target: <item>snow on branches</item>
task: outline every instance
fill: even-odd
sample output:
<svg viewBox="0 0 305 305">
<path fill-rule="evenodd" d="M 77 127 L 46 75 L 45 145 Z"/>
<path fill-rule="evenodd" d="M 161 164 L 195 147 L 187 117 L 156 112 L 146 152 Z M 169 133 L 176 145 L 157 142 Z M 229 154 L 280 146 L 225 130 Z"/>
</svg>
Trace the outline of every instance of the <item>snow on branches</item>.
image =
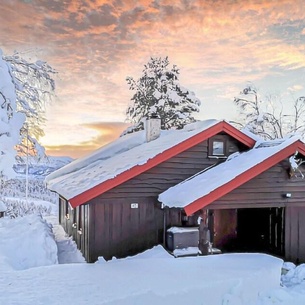
<svg viewBox="0 0 305 305">
<path fill-rule="evenodd" d="M 179 70 L 175 64 L 170 69 L 168 57 L 163 58 L 151 58 L 144 68 L 142 76 L 137 80 L 131 77 L 126 78 L 130 90 L 136 91 L 131 99 L 131 103 L 126 112 L 127 120 L 135 125 L 126 130 L 123 134 L 130 133 L 140 130 L 144 128 L 144 121 L 147 117 L 158 115 L 161 119 L 161 129 L 172 129 L 170 128 L 181 129 L 186 125 L 195 121 L 191 113 L 199 112 L 200 100 L 196 97 L 194 93 L 181 86 L 179 82 Z"/>
<path fill-rule="evenodd" d="M 4 56 L 0 48 L 0 148 L 0 176 L 5 176 L 8 178 L 14 177 L 13 165 L 17 156 L 17 160 L 22 160 L 22 155 L 26 155 L 29 145 L 33 151 L 33 155 L 43 151 L 36 139 L 43 134 L 42 125 L 45 121 L 44 115 L 46 106 L 53 94 L 55 89 L 55 83 L 51 76 L 56 72 L 47 63 L 40 61 L 33 63 L 29 62 L 22 58 L 17 52 L 10 56 Z"/>
<path fill-rule="evenodd" d="M 46 62 L 39 60 L 33 63 L 29 62 L 22 58 L 18 52 L 16 52 L 11 56 L 3 56 L 3 59 L 10 67 L 11 80 L 15 86 L 17 111 L 19 111 L 25 114 L 27 118 L 27 122 L 30 132 L 35 138 L 39 138 L 43 133 L 41 126 L 45 121 L 44 112 L 45 114 L 45 108 L 47 104 L 51 99 L 55 90 L 55 83 L 52 77 L 57 72 L 46 63 Z"/>
<path fill-rule="evenodd" d="M 12 177 L 14 174 L 12 167 L 14 160 L 15 152 L 14 147 L 18 144 L 20 140 L 20 136 L 19 132 L 25 120 L 25 116 L 21 113 L 16 112 L 16 95 L 14 85 L 12 82 L 11 73 L 9 65 L 3 60 L 0 52 L 0 122 L 0 176 Z"/>
<path fill-rule="evenodd" d="M 285 105 L 278 96 L 270 95 L 265 97 L 261 97 L 257 89 L 253 85 L 249 85 L 240 92 L 239 97 L 235 97 L 234 102 L 239 108 L 240 112 L 239 121 L 238 123 L 253 133 L 258 135 L 267 140 L 270 139 L 282 138 L 288 134 L 297 133 L 304 137 L 305 133 L 305 97 L 300 97 L 293 101 L 291 106 L 286 101 Z"/>
</svg>

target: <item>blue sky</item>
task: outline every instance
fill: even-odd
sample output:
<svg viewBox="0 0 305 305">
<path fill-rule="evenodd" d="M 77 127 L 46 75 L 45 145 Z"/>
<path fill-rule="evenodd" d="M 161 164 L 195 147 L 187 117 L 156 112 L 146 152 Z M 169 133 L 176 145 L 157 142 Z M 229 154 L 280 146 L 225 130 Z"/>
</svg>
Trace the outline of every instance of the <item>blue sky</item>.
<svg viewBox="0 0 305 305">
<path fill-rule="evenodd" d="M 25 57 L 45 60 L 59 72 L 56 82 L 57 86 L 56 92 L 57 97 L 47 111 L 46 135 L 41 140 L 50 154 L 77 156 L 83 155 L 116 138 L 125 127 L 125 110 L 132 95 L 125 80 L 127 76 L 139 77 L 144 65 L 151 56 L 160 57 L 169 56 L 170 64 L 176 64 L 180 68 L 182 85 L 195 92 L 202 104 L 198 119 L 213 118 L 235 119 L 237 115 L 233 100 L 248 82 L 254 83 L 261 93 L 281 95 L 284 102 L 289 103 L 292 99 L 305 94 L 304 85 L 305 59 L 305 0 L 254 1 L 190 0 L 151 0 L 130 1 L 116 0 L 110 1 L 98 0 L 94 1 L 82 0 L 65 1 L 59 0 L 5 0 L 1 2 L 0 19 L 0 33 L 2 40 L 1 47 L 5 54 L 10 54 L 15 50 L 23 52 Z"/>
</svg>

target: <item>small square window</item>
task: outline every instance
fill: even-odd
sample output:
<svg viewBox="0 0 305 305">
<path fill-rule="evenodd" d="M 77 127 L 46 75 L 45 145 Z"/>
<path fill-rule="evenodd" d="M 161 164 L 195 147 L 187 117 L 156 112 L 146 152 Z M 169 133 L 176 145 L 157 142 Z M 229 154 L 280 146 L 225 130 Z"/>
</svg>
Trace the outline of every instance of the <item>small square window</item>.
<svg viewBox="0 0 305 305">
<path fill-rule="evenodd" d="M 225 151 L 224 142 L 222 141 L 216 140 L 218 141 L 213 141 L 212 144 L 212 155 L 218 156 L 221 155 L 221 156 L 225 155 Z"/>
<path fill-rule="evenodd" d="M 228 143 L 226 138 L 220 135 L 219 135 L 216 137 L 210 138 L 208 142 L 208 155 L 209 157 L 222 158 L 226 158 L 228 155 Z"/>
</svg>

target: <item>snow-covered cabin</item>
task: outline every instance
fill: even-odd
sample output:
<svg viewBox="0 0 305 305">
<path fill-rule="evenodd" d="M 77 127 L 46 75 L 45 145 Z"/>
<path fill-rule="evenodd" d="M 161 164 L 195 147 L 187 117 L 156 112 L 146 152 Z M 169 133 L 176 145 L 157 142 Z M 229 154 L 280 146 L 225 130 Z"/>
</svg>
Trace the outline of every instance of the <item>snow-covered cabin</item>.
<svg viewBox="0 0 305 305">
<path fill-rule="evenodd" d="M 174 226 L 192 226 L 197 225 L 198 216 L 206 214 L 213 244 L 223 251 L 261 251 L 283 256 L 292 260 L 305 261 L 305 244 L 300 237 L 303 230 L 302 220 L 305 216 L 305 181 L 302 175 L 305 169 L 301 163 L 305 155 L 305 145 L 296 137 L 275 141 L 258 143 L 254 137 L 240 131 L 225 121 L 207 120 L 188 125 L 182 130 L 161 131 L 160 135 L 155 129 L 156 125 L 152 125 L 153 138 L 149 139 L 150 132 L 142 131 L 124 136 L 83 158 L 76 160 L 48 176 L 46 182 L 49 189 L 57 192 L 60 196 L 59 220 L 67 232 L 72 235 L 88 262 L 94 262 L 100 255 L 107 259 L 135 254 L 165 241 L 165 233 L 168 228 Z"/>
</svg>

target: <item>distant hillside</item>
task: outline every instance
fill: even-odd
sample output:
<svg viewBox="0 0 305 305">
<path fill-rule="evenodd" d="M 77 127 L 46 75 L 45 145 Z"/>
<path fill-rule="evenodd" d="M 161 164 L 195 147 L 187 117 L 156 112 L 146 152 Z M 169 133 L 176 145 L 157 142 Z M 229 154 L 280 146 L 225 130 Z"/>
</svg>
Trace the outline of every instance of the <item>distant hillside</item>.
<svg viewBox="0 0 305 305">
<path fill-rule="evenodd" d="M 29 169 L 28 173 L 31 178 L 42 179 L 44 179 L 47 175 L 73 161 L 73 159 L 69 157 L 60 157 L 48 156 L 43 160 L 39 162 L 38 162 L 30 157 L 28 169 L 29 167 Z M 19 175 L 20 175 L 20 178 L 24 178 L 26 173 L 26 164 L 15 164 L 14 167 L 15 172 Z"/>
<path fill-rule="evenodd" d="M 34 200 L 43 200 L 57 205 L 58 201 L 58 196 L 56 193 L 52 192 L 45 187 L 44 179 L 47 175 L 73 161 L 73 159 L 69 157 L 58 157 L 48 156 L 42 162 L 38 162 L 31 158 L 29 160 L 28 188 L 28 197 Z M 0 185 L 1 197 L 9 209 L 13 207 L 10 213 L 16 216 L 19 215 L 23 215 L 32 211 L 30 211 L 32 204 L 29 208 L 23 204 L 17 204 L 18 210 L 15 206 L 15 202 L 12 198 L 25 199 L 26 195 L 26 164 L 17 164 L 13 167 L 17 174 L 17 177 L 8 181 L 3 181 Z M 20 205 L 24 211 L 20 212 Z"/>
</svg>

